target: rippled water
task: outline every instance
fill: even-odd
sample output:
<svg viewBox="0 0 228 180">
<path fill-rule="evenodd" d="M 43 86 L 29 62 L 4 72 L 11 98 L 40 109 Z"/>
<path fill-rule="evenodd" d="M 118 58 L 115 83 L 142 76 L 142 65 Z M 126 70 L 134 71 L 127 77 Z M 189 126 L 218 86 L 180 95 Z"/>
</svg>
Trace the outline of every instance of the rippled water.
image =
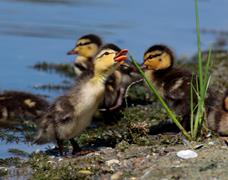
<svg viewBox="0 0 228 180">
<path fill-rule="evenodd" d="M 35 63 L 41 61 L 58 62 L 71 62 L 73 58 L 66 55 L 66 52 L 73 47 L 77 38 L 86 33 L 95 33 L 103 37 L 106 42 L 113 42 L 124 48 L 128 48 L 132 54 L 140 61 L 143 53 L 147 47 L 155 43 L 163 43 L 167 44 L 173 48 L 177 55 L 192 55 L 196 50 L 194 5 L 194 0 L 174 0 L 170 1 L 166 0 L 143 0 L 139 1 L 125 0 L 126 1 L 118 0 L 52 0 L 0 0 L 0 90 L 7 89 L 27 90 L 37 93 L 51 93 L 33 89 L 34 85 L 52 82 L 57 83 L 63 80 L 58 75 L 35 71 L 29 67 Z M 202 28 L 220 30 L 228 30 L 227 12 L 228 0 L 205 0 L 199 2 L 200 8 L 200 23 Z M 210 34 L 202 34 L 202 44 L 203 48 L 209 47 L 216 37 Z"/>
<path fill-rule="evenodd" d="M 50 62 L 69 62 L 74 58 L 66 56 L 66 52 L 74 46 L 75 40 L 80 36 L 87 33 L 96 33 L 102 36 L 106 42 L 114 42 L 125 48 L 129 48 L 130 52 L 139 60 L 147 47 L 155 43 L 164 43 L 172 46 L 178 55 L 186 54 L 191 56 L 196 50 L 196 40 L 194 30 L 194 0 L 185 1 L 179 0 L 167 1 L 169 0 L 150 0 L 132 1 L 128 0 L 124 1 L 118 0 L 113 1 L 109 0 L 10 0 L 0 0 L 0 78 L 0 89 L 18 89 L 38 92 L 31 87 L 36 84 L 62 81 L 58 76 L 35 71 L 28 67 L 39 61 L 46 60 Z M 210 1 L 200 1 L 200 5 L 201 27 L 209 29 L 227 30 L 228 26 L 228 22 L 226 17 L 228 17 L 228 0 Z M 208 47 L 215 37 L 208 34 L 202 36 L 202 44 L 204 48 Z"/>
</svg>

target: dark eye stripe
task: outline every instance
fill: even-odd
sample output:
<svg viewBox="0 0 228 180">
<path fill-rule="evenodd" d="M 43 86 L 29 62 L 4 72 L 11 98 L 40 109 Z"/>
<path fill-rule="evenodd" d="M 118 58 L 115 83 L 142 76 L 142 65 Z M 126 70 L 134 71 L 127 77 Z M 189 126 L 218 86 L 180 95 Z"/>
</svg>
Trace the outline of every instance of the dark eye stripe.
<svg viewBox="0 0 228 180">
<path fill-rule="evenodd" d="M 91 42 L 86 42 L 84 43 L 80 43 L 76 45 L 77 47 L 81 46 L 85 46 L 86 45 L 91 44 Z"/>
<path fill-rule="evenodd" d="M 106 52 L 104 53 L 97 58 L 100 58 L 104 56 L 104 55 L 115 54 L 113 53 Z"/>
<path fill-rule="evenodd" d="M 144 60 L 146 60 L 154 58 L 162 55 L 164 53 L 158 53 L 160 54 L 151 55 Z"/>
</svg>

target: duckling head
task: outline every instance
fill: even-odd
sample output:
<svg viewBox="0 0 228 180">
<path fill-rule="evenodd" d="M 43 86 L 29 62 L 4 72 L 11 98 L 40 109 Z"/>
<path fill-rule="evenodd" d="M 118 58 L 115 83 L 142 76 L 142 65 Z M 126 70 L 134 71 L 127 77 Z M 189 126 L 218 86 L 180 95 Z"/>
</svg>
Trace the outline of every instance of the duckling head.
<svg viewBox="0 0 228 180">
<path fill-rule="evenodd" d="M 75 48 L 68 52 L 67 54 L 70 55 L 78 55 L 86 58 L 90 58 L 95 56 L 100 48 L 102 44 L 102 42 L 101 38 L 96 35 L 92 34 L 87 34 L 89 35 L 85 35 L 79 38 L 77 41 Z"/>
<path fill-rule="evenodd" d="M 224 103 L 223 101 L 224 105 L 224 110 L 228 112 L 228 89 L 227 91 L 224 98 Z"/>
<path fill-rule="evenodd" d="M 96 56 L 94 62 L 94 71 L 95 75 L 98 74 L 108 77 L 110 75 L 126 60 L 129 58 L 125 55 L 129 52 L 125 49 L 121 50 L 120 48 L 113 44 L 108 44 L 104 46 Z"/>
<path fill-rule="evenodd" d="M 174 57 L 172 52 L 167 46 L 163 45 L 153 45 L 155 46 L 151 46 L 144 54 L 144 59 L 143 68 L 147 70 L 154 70 L 152 71 L 164 70 L 172 68 L 174 61 Z"/>
</svg>

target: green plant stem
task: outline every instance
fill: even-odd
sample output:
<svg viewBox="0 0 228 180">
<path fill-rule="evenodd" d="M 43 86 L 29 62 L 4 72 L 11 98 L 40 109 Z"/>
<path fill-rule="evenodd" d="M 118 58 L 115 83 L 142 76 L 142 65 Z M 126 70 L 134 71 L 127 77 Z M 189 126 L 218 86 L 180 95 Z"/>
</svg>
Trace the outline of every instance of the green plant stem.
<svg viewBox="0 0 228 180">
<path fill-rule="evenodd" d="M 199 88 L 198 88 L 197 92 L 199 95 L 197 99 L 198 99 L 198 107 L 197 112 L 195 116 L 195 118 L 190 118 L 195 122 L 191 122 L 191 124 L 194 124 L 192 138 L 195 140 L 197 137 L 198 133 L 200 130 L 202 126 L 204 110 L 204 102 L 206 91 L 205 87 L 207 87 L 204 85 L 208 83 L 203 81 L 208 78 L 207 75 L 208 75 L 207 73 L 203 73 L 202 57 L 201 48 L 200 42 L 201 42 L 200 38 L 199 21 L 198 1 L 199 0 L 195 0 L 195 10 L 196 26 L 197 40 L 198 58 L 198 72 L 199 82 L 196 83 Z M 194 114 L 192 113 L 190 114 L 194 116 Z"/>
<path fill-rule="evenodd" d="M 162 105 L 166 111 L 168 115 L 180 130 L 185 137 L 189 140 L 193 139 L 191 137 L 179 122 L 176 117 L 176 115 L 172 112 L 163 99 L 157 91 L 153 85 L 147 78 L 142 70 L 135 60 L 134 60 L 132 56 L 130 56 L 130 58 L 133 64 L 137 69 L 142 76 L 146 82 L 149 88 L 154 94 L 158 99 L 159 101 Z"/>
</svg>

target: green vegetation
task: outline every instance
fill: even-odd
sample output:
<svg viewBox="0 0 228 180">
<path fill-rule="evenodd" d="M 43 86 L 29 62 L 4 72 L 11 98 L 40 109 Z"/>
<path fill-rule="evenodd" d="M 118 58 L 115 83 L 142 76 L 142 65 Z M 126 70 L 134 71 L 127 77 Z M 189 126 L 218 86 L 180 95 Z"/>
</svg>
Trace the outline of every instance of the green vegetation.
<svg viewBox="0 0 228 180">
<path fill-rule="evenodd" d="M 156 90 L 154 86 L 146 77 L 144 73 L 132 56 L 130 56 L 131 61 L 138 70 L 141 75 L 146 82 L 151 92 L 152 92 L 162 105 L 163 107 L 166 111 L 168 115 L 180 130 L 185 137 L 189 140 L 196 140 L 198 135 L 200 135 L 202 125 L 203 121 L 205 118 L 205 99 L 210 80 L 209 70 L 211 65 L 211 51 L 209 51 L 208 59 L 204 68 L 203 65 L 201 52 L 200 39 L 199 23 L 198 4 L 198 0 L 195 0 L 195 4 L 196 24 L 197 44 L 198 50 L 198 77 L 196 81 L 191 83 L 191 97 L 190 101 L 191 115 L 191 133 L 189 134 L 183 127 L 178 120 L 174 112 L 169 108 L 167 104 L 160 95 L 158 91 Z M 194 96 L 198 97 L 197 98 L 197 102 L 195 106 L 193 100 Z M 195 86 L 192 84 L 196 84 Z"/>
<path fill-rule="evenodd" d="M 208 59 L 206 63 L 205 67 L 203 67 L 202 56 L 201 51 L 200 38 L 199 23 L 198 4 L 198 0 L 195 0 L 195 6 L 196 26 L 197 39 L 198 57 L 198 76 L 199 80 L 196 80 L 196 87 L 193 86 L 194 83 L 192 81 L 191 90 L 191 117 L 191 136 L 193 140 L 196 140 L 198 135 L 200 135 L 201 130 L 203 121 L 206 117 L 204 116 L 206 115 L 205 110 L 205 100 L 210 80 L 209 70 L 211 65 L 211 49 L 209 52 Z M 194 107 L 193 100 L 194 93 L 196 94 L 197 98 L 197 103 Z"/>
<path fill-rule="evenodd" d="M 58 64 L 43 62 L 41 62 L 36 64 L 31 68 L 41 71 L 49 72 L 51 73 L 53 72 L 61 75 L 65 77 L 72 78 L 76 77 L 75 76 L 75 73 L 72 65 L 70 64 Z"/>
</svg>

